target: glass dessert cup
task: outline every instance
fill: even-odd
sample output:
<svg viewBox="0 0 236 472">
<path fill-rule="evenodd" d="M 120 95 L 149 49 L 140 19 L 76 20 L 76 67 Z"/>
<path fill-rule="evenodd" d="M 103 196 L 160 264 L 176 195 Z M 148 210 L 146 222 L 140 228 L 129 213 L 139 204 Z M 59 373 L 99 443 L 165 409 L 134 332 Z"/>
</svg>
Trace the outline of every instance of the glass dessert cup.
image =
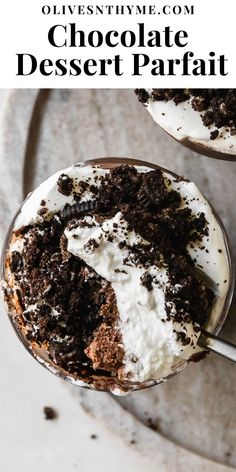
<svg viewBox="0 0 236 472">
<path fill-rule="evenodd" d="M 197 109 L 192 107 L 192 100 L 195 96 L 190 94 L 188 99 L 181 101 L 174 101 L 174 99 L 168 98 L 157 99 L 149 97 L 148 102 L 143 94 L 142 89 L 135 89 L 140 102 L 144 105 L 156 124 L 179 143 L 198 154 L 216 159 L 228 161 L 236 161 L 236 135 L 230 131 L 230 126 L 217 123 L 221 127 L 217 127 L 214 123 L 204 124 L 203 121 L 204 114 L 212 110 L 205 108 L 203 110 Z M 146 93 L 150 94 L 150 91 Z"/>
<path fill-rule="evenodd" d="M 8 308 L 8 316 L 13 327 L 17 335 L 27 350 L 42 366 L 62 379 L 82 387 L 87 388 L 94 389 L 94 387 L 85 384 L 52 362 L 49 358 L 46 351 L 33 343 L 30 344 L 24 333 L 17 324 L 14 318 L 14 314 Z M 229 240 L 224 227 L 219 217 L 212 207 L 211 208 L 222 231 L 227 255 L 229 270 L 229 285 L 227 294 L 221 312 L 217 317 L 209 317 L 208 322 L 202 327 L 212 334 L 218 334 L 227 316 L 231 303 L 233 295 L 235 276 Z M 157 165 L 129 158 L 98 158 L 80 163 L 81 166 L 92 165 L 101 167 L 104 169 L 111 169 L 121 165 L 144 166 L 150 168 L 150 170 L 159 169 L 170 174 L 175 178 L 179 177 L 178 175 Z M 1 280 L 5 280 L 5 264 L 12 233 L 16 219 L 19 214 L 22 207 L 27 199 L 26 199 L 19 208 L 12 222 L 8 231 L 2 253 L 1 262 Z M 163 379 L 146 381 L 141 384 L 129 382 L 126 387 L 128 391 L 143 389 L 161 383 Z M 167 379 L 184 370 L 191 362 L 190 360 L 179 360 L 173 367 L 172 373 L 167 378 Z M 107 391 L 101 388 L 99 390 Z"/>
</svg>

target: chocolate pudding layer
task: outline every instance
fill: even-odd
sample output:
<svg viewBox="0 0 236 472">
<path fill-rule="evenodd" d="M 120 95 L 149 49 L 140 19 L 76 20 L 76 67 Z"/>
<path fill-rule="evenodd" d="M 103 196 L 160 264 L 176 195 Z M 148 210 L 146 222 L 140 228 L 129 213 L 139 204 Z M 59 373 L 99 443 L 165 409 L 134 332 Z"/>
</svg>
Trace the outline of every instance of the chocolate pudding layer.
<svg viewBox="0 0 236 472">
<path fill-rule="evenodd" d="M 222 231 L 208 203 L 193 183 L 181 178 L 176 178 L 160 169 L 152 170 L 146 167 L 121 165 L 110 170 L 88 165 L 76 165 L 54 175 L 34 191 L 24 203 L 14 225 L 5 262 L 5 279 L 3 283 L 6 305 L 15 325 L 35 356 L 50 369 L 79 385 L 121 393 L 149 385 L 171 375 L 181 361 L 200 358 L 201 350 L 198 346 L 200 328 L 212 317 L 218 317 L 224 304 L 229 284 L 229 267 Z M 209 287 L 209 279 L 214 281 L 216 291 Z"/>
</svg>

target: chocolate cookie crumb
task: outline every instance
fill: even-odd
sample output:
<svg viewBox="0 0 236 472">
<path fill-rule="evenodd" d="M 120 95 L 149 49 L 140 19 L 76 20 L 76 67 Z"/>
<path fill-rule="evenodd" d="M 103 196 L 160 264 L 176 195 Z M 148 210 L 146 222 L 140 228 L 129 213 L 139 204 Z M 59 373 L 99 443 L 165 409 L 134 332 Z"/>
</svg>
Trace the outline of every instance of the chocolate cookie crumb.
<svg viewBox="0 0 236 472">
<path fill-rule="evenodd" d="M 58 191 L 62 194 L 66 196 L 68 196 L 71 194 L 73 187 L 73 179 L 69 177 L 69 176 L 65 174 L 61 174 L 57 181 Z"/>
<path fill-rule="evenodd" d="M 217 129 L 213 131 L 210 133 L 210 140 L 214 140 L 219 136 L 219 132 Z"/>
<path fill-rule="evenodd" d="M 132 439 L 131 438 L 130 443 L 132 445 L 134 445 L 138 442 L 136 440 Z"/>
<path fill-rule="evenodd" d="M 47 406 L 45 406 L 43 410 L 44 411 L 45 419 L 48 420 L 54 420 L 58 418 L 58 414 L 54 408 Z"/>
<path fill-rule="evenodd" d="M 151 429 L 156 432 L 160 432 L 160 428 L 156 420 L 154 421 L 150 416 L 147 420 L 147 421 L 146 425 Z"/>
<path fill-rule="evenodd" d="M 66 204 L 63 209 L 59 213 L 60 218 L 64 220 L 69 220 L 80 216 L 85 212 L 89 212 L 93 210 L 98 207 L 98 202 L 96 201 L 90 200 L 92 201 L 86 201 L 81 203 L 77 203 L 73 205 Z"/>
<path fill-rule="evenodd" d="M 152 291 L 153 290 L 153 286 L 152 285 L 153 279 L 151 275 L 147 272 L 145 272 L 142 276 L 140 280 L 141 280 L 142 285 L 147 288 L 148 291 Z"/>
<path fill-rule="evenodd" d="M 13 251 L 11 257 L 10 266 L 11 270 L 13 273 L 17 273 L 22 267 L 22 265 L 23 263 L 21 254 L 17 251 Z"/>
</svg>

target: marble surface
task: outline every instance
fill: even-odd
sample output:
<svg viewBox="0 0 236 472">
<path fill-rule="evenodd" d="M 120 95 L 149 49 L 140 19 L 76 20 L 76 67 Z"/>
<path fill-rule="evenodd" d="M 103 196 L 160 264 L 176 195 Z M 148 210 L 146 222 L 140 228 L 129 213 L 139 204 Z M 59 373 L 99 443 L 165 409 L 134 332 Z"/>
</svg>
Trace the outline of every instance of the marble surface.
<svg viewBox="0 0 236 472">
<path fill-rule="evenodd" d="M 95 464 L 98 471 L 140 471 L 147 468 L 151 471 L 225 471 L 236 470 L 236 387 L 235 366 L 210 354 L 206 361 L 191 366 L 183 373 L 161 386 L 121 398 L 116 398 L 111 395 L 91 392 L 67 385 L 44 370 L 29 356 L 17 339 L 2 309 L 0 320 L 0 364 L 1 378 L 0 401 L 0 469 L 5 472 L 46 471 L 80 470 L 84 472 L 91 471 Z M 19 90 L 8 93 L 0 91 L 1 126 L 0 131 L 0 164 L 1 172 L 0 195 L 0 234 L 2 243 L 9 222 L 18 206 L 27 193 L 53 172 L 78 161 L 101 156 L 130 156 L 158 163 L 195 181 L 219 212 L 232 240 L 233 250 L 236 256 L 234 201 L 236 164 L 212 160 L 192 153 L 174 141 L 158 128 L 144 109 L 136 100 L 131 90 L 55 90 L 51 91 Z M 223 331 L 224 336 L 236 341 L 236 328 L 234 305 Z M 43 414 L 43 405 L 50 405 L 58 410 L 59 418 L 53 422 L 45 421 Z M 91 439 L 91 434 L 96 434 L 98 439 Z"/>
</svg>

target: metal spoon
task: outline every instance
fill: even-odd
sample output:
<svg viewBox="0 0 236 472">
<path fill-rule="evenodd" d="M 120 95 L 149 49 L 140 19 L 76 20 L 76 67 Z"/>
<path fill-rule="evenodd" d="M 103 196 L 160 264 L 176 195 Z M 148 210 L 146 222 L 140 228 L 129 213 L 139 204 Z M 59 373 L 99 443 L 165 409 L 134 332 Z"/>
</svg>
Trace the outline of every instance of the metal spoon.
<svg viewBox="0 0 236 472">
<path fill-rule="evenodd" d="M 232 343 L 212 334 L 204 330 L 203 330 L 198 341 L 199 346 L 205 349 L 213 352 L 231 361 L 236 363 L 236 345 L 232 344 Z"/>
</svg>

